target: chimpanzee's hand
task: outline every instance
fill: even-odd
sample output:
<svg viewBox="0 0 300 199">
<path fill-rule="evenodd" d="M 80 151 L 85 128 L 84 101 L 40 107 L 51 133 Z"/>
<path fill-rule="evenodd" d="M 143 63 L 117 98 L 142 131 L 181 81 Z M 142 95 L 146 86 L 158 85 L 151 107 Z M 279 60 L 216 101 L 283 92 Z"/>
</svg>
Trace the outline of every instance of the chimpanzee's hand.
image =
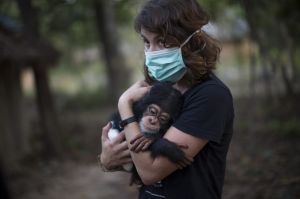
<svg viewBox="0 0 300 199">
<path fill-rule="evenodd" d="M 180 144 L 170 141 L 164 138 L 160 138 L 154 141 L 150 147 L 151 155 L 154 158 L 161 156 L 166 157 L 177 166 L 178 169 L 182 169 L 187 166 L 191 164 L 193 162 L 193 158 L 189 157 L 187 157 L 184 151 L 189 148 L 187 144 Z"/>
<path fill-rule="evenodd" d="M 178 169 L 182 169 L 191 164 L 192 164 L 193 160 L 193 158 L 189 157 L 188 157 L 185 155 L 183 160 L 182 160 L 178 162 L 177 163 L 176 165 Z"/>
<path fill-rule="evenodd" d="M 193 162 L 193 158 L 189 157 L 188 158 L 185 154 L 184 156 L 185 157 L 181 160 L 176 163 L 178 164 L 176 164 L 178 169 L 182 169 L 189 165 Z M 188 145 L 184 144 L 177 144 L 177 146 L 181 149 L 188 149 Z"/>
<path fill-rule="evenodd" d="M 130 150 L 137 153 L 140 151 L 144 151 L 148 149 L 151 144 L 153 143 L 154 139 L 152 138 L 148 138 L 143 135 L 144 134 L 141 134 L 137 135 L 134 139 L 133 138 L 130 142 L 131 145 Z"/>
</svg>

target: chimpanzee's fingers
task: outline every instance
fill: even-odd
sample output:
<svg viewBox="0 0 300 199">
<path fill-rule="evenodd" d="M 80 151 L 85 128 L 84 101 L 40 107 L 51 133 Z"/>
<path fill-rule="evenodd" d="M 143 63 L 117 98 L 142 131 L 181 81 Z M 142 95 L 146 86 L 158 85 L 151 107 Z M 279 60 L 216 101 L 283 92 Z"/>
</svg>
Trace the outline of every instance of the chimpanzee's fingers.
<svg viewBox="0 0 300 199">
<path fill-rule="evenodd" d="M 182 149 L 188 149 L 190 147 L 186 144 L 177 144 L 178 147 Z"/>
<path fill-rule="evenodd" d="M 176 164 L 176 165 L 178 169 L 183 169 L 183 166 L 179 163 Z"/>
<path fill-rule="evenodd" d="M 138 142 L 134 142 L 130 147 L 130 151 L 136 152 L 136 149 L 140 143 Z"/>
<path fill-rule="evenodd" d="M 179 162 L 181 166 L 185 167 L 191 164 L 192 164 L 193 160 L 193 159 L 186 157 L 181 161 Z"/>
<path fill-rule="evenodd" d="M 187 166 L 185 162 L 184 163 L 184 159 L 182 160 L 177 162 L 178 165 L 180 165 L 180 169 L 182 169 Z"/>
<path fill-rule="evenodd" d="M 153 140 L 148 140 L 147 144 L 146 142 L 143 148 L 142 147 L 142 151 L 144 151 L 148 149 L 151 144 L 152 144 Z"/>
<path fill-rule="evenodd" d="M 145 139 L 143 136 L 141 137 L 140 137 L 133 142 L 130 148 L 131 151 L 138 152 L 138 149 L 137 149 L 140 145 Z"/>
<path fill-rule="evenodd" d="M 185 155 L 185 159 L 190 165 L 194 160 L 194 159 L 190 157 L 186 156 Z"/>
<path fill-rule="evenodd" d="M 178 169 L 182 169 L 189 165 L 193 162 L 193 159 L 192 158 L 184 157 L 185 158 L 181 161 L 177 162 L 177 167 Z"/>
<path fill-rule="evenodd" d="M 139 139 L 144 136 L 141 134 L 140 134 L 138 135 L 130 141 L 130 144 L 134 144 L 132 143 L 137 142 L 135 141 Z"/>
<path fill-rule="evenodd" d="M 137 152 L 141 151 L 144 146 L 148 141 L 147 139 L 144 139 L 139 145 L 136 150 Z"/>
<path fill-rule="evenodd" d="M 181 165 L 184 167 L 188 166 L 188 162 L 185 161 L 185 159 L 181 161 Z"/>
<path fill-rule="evenodd" d="M 186 166 L 190 165 L 192 162 L 191 163 L 188 159 L 184 159 L 183 162 L 185 165 Z"/>
</svg>

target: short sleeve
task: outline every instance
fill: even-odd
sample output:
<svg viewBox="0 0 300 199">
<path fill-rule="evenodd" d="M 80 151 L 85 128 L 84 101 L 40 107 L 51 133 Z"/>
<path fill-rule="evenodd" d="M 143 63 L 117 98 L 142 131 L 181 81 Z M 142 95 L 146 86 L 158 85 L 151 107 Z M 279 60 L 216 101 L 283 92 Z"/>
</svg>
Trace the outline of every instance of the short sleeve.
<svg viewBox="0 0 300 199">
<path fill-rule="evenodd" d="M 217 84 L 210 84 L 196 88 L 185 97 L 182 113 L 180 115 L 173 125 L 176 128 L 184 132 L 192 135 L 197 137 L 206 139 L 220 143 L 227 124 L 232 114 L 233 110 L 233 106 L 232 97 L 230 91 L 222 86 Z"/>
</svg>

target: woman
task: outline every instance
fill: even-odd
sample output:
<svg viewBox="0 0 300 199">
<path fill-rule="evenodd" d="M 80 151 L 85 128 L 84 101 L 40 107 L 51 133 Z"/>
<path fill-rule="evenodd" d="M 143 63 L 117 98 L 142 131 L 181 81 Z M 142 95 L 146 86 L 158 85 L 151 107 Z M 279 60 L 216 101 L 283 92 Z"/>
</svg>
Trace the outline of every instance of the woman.
<svg viewBox="0 0 300 199">
<path fill-rule="evenodd" d="M 109 126 L 103 127 L 102 136 L 103 150 L 101 156 L 101 160 L 103 167 L 110 169 L 132 160 L 144 184 L 141 188 L 139 198 L 170 198 L 175 199 L 190 198 L 201 198 L 208 199 L 221 197 L 224 180 L 226 157 L 231 138 L 234 114 L 231 92 L 212 72 L 215 67 L 220 51 L 219 44 L 200 29 L 208 23 L 209 17 L 195 0 L 150 0 L 144 6 L 136 19 L 135 26 L 137 32 L 141 34 L 145 44 L 145 76 L 146 82 L 142 81 L 136 83 L 123 93 L 119 100 L 118 106 L 121 117 L 126 125 L 123 133 L 113 143 L 108 143 L 106 137 Z M 141 134 L 137 123 L 133 119 L 132 104 L 140 98 L 147 92 L 154 81 L 169 81 L 174 83 L 174 87 L 178 89 L 184 96 L 184 103 L 182 111 L 179 117 L 169 129 L 164 137 L 169 140 L 178 144 L 188 146 L 184 151 L 186 156 L 194 159 L 193 163 L 183 169 L 179 169 L 167 159 L 163 157 L 152 159 L 148 151 L 136 153 L 128 150 L 131 146 L 130 141 Z M 124 136 L 128 142 L 124 142 Z"/>
</svg>

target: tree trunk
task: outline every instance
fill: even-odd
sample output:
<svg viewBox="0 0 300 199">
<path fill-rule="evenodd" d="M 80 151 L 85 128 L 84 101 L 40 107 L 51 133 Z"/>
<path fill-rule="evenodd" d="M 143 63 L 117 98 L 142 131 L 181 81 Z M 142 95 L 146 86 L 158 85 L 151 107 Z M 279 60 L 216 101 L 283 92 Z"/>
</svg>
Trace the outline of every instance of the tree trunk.
<svg viewBox="0 0 300 199">
<path fill-rule="evenodd" d="M 5 171 L 2 165 L 2 158 L 0 155 L 0 194 L 1 198 L 5 199 L 9 199 L 11 198 L 10 195 L 7 179 Z"/>
<path fill-rule="evenodd" d="M 249 25 L 251 34 L 254 40 L 258 43 L 260 50 L 262 59 L 267 59 L 262 61 L 270 63 L 273 68 L 274 73 L 270 74 L 270 79 L 275 79 L 276 75 L 275 71 L 279 71 L 282 78 L 280 79 L 282 84 L 285 88 L 286 94 L 291 96 L 295 94 L 296 90 L 297 69 L 296 66 L 295 61 L 293 58 L 293 51 L 292 51 L 294 42 L 292 37 L 290 37 L 289 33 L 286 26 L 286 21 L 280 21 L 283 19 L 273 15 L 272 19 L 278 23 L 271 23 L 271 18 L 264 19 L 264 17 L 268 17 L 272 15 L 268 6 L 267 1 L 262 1 L 260 5 L 258 1 L 243 0 L 242 5 L 244 9 L 246 18 Z M 272 49 L 276 49 L 277 52 L 276 55 L 272 54 Z M 262 19 L 262 22 L 257 21 L 258 17 Z M 267 78 L 264 82 L 268 82 Z"/>
<path fill-rule="evenodd" d="M 37 99 L 41 120 L 41 124 L 43 132 L 43 139 L 47 155 L 54 156 L 59 156 L 62 151 L 62 147 L 60 141 L 59 132 L 60 134 L 57 116 L 53 103 L 50 88 L 48 82 L 48 73 L 46 68 L 41 66 L 33 66 L 34 75 L 37 94 Z"/>
<path fill-rule="evenodd" d="M 284 63 L 279 63 L 280 65 L 281 73 L 285 88 L 286 94 L 286 95 L 290 96 L 294 96 L 295 93 L 294 88 L 292 82 L 291 82 L 288 74 L 287 69 Z"/>
<path fill-rule="evenodd" d="M 248 49 L 249 51 L 249 92 L 250 96 L 255 96 L 256 94 L 256 77 L 257 63 L 257 59 L 256 50 L 253 45 L 252 46 L 253 41 L 251 38 L 249 42 L 252 44 L 250 44 Z"/>
<path fill-rule="evenodd" d="M 39 111 L 41 127 L 44 139 L 45 151 L 48 155 L 59 156 L 62 151 L 61 141 L 60 143 L 59 134 L 60 130 L 59 129 L 57 115 L 53 104 L 52 97 L 48 80 L 48 71 L 44 66 L 34 65 L 33 70 L 35 79 L 36 93 Z M 24 25 L 24 30 L 28 40 L 29 40 L 33 43 L 37 42 L 40 38 L 37 14 L 32 4 L 31 0 L 17 0 L 20 12 Z"/>
<path fill-rule="evenodd" d="M 18 159 L 23 148 L 23 143 L 21 142 L 23 134 L 22 129 L 20 126 L 21 122 L 20 105 L 20 96 L 19 75 L 17 68 L 12 65 L 7 66 L 0 66 L 1 71 L 0 84 L 0 117 L 1 149 L 1 155 L 4 159 L 5 167 L 8 168 L 13 167 Z"/>
<path fill-rule="evenodd" d="M 113 1 L 98 0 L 94 0 L 94 6 L 96 17 L 97 26 L 101 42 L 102 42 L 102 51 L 105 57 L 106 67 L 108 79 L 108 83 L 107 90 L 109 93 L 109 97 L 111 102 L 116 103 L 119 96 L 124 90 L 128 85 L 130 78 L 129 72 L 127 68 L 123 57 L 119 47 L 120 43 L 116 25 L 114 14 Z"/>
</svg>

